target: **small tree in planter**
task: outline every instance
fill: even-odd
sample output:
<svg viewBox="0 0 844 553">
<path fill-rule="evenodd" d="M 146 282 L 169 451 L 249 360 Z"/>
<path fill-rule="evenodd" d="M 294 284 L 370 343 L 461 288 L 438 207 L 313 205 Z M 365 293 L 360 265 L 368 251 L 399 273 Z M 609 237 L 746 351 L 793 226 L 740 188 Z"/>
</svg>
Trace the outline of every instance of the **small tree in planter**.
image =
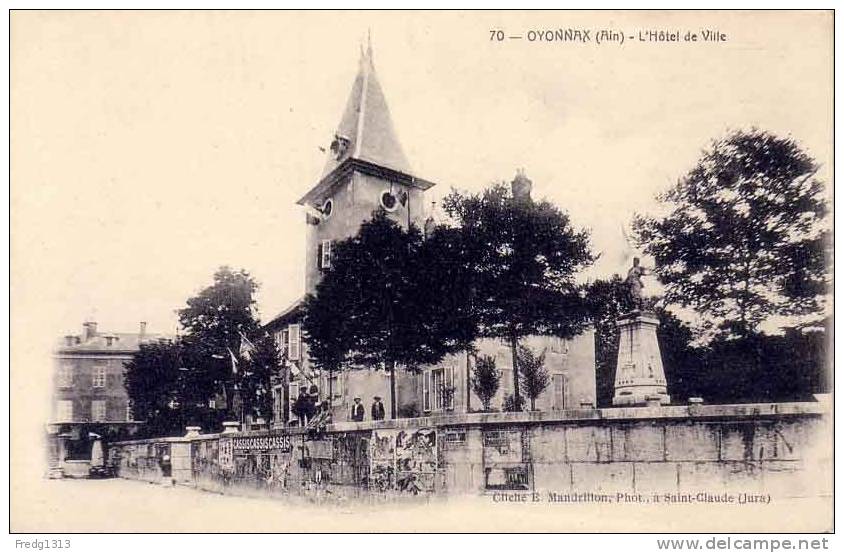
<svg viewBox="0 0 844 553">
<path fill-rule="evenodd" d="M 495 357 L 484 355 L 477 359 L 475 366 L 473 369 L 472 388 L 475 393 L 479 398 L 483 406 L 483 411 L 491 411 L 490 402 L 497 392 L 500 384 L 500 375 L 496 367 Z"/>
<path fill-rule="evenodd" d="M 550 381 L 550 377 L 545 366 L 545 350 L 538 356 L 525 346 L 520 345 L 518 349 L 518 363 L 522 370 L 521 374 L 522 384 L 525 391 L 525 395 L 529 398 L 531 411 L 535 410 L 535 400 L 548 386 Z"/>
</svg>

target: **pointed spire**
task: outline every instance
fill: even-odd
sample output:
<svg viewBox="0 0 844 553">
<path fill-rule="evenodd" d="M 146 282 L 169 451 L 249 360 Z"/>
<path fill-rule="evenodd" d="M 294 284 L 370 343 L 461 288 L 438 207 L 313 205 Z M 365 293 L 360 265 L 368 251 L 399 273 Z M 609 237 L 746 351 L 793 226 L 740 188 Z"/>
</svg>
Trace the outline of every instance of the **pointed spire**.
<svg viewBox="0 0 844 553">
<path fill-rule="evenodd" d="M 352 157 L 405 173 L 410 174 L 411 169 L 397 136 L 382 89 L 375 73 L 371 40 L 371 34 L 368 32 L 366 50 L 361 44 L 361 56 L 358 74 L 353 84 L 343 115 L 333 138 L 322 176 L 326 176 L 348 158 Z"/>
</svg>

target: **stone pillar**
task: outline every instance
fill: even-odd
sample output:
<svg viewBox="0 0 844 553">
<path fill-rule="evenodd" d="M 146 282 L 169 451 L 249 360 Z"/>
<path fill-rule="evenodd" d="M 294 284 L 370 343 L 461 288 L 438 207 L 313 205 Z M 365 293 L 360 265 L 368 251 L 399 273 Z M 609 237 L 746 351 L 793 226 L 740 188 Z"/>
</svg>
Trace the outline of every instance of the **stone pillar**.
<svg viewBox="0 0 844 553">
<path fill-rule="evenodd" d="M 644 311 L 634 311 L 619 317 L 617 324 L 620 334 L 613 402 L 613 406 L 642 406 L 658 402 L 663 405 L 670 403 L 656 331 L 659 325 L 658 317 L 653 313 Z"/>
<path fill-rule="evenodd" d="M 174 441 L 170 444 L 171 456 L 171 476 L 173 484 L 193 484 L 192 445 L 189 436 L 185 436 L 182 440 Z M 196 427 L 187 427 L 191 429 Z M 196 436 L 199 435 L 197 430 Z"/>
<path fill-rule="evenodd" d="M 184 437 L 187 438 L 197 437 L 200 436 L 201 427 L 199 426 L 187 426 L 186 429 L 186 433 Z"/>
<path fill-rule="evenodd" d="M 688 411 L 690 416 L 696 416 L 700 412 L 700 408 L 704 402 L 703 398 L 699 397 L 690 397 L 689 400 Z"/>
<path fill-rule="evenodd" d="M 47 438 L 48 454 L 48 465 L 47 478 L 62 478 L 63 474 L 62 465 L 64 458 L 64 454 L 63 439 L 57 431 L 48 430 Z"/>
</svg>

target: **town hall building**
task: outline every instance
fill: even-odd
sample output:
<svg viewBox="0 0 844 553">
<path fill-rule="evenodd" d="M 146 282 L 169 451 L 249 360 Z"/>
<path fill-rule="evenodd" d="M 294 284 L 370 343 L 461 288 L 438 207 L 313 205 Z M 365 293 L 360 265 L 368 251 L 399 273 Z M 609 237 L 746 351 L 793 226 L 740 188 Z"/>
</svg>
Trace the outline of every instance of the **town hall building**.
<svg viewBox="0 0 844 553">
<path fill-rule="evenodd" d="M 415 175 L 399 142 L 381 86 L 376 76 L 371 46 L 361 56 L 359 69 L 344 111 L 327 153 L 327 159 L 318 182 L 297 202 L 305 208 L 306 237 L 305 293 L 313 292 L 322 275 L 331 265 L 332 245 L 355 234 L 363 222 L 379 209 L 405 228 L 413 224 L 423 229 L 430 215 L 424 193 L 435 184 Z M 389 376 L 386 371 L 363 367 L 328 376 L 321 374 L 308 361 L 307 345 L 303 340 L 301 325 L 303 296 L 265 325 L 265 329 L 275 335 L 280 348 L 286 355 L 288 366 L 274 384 L 274 425 L 281 426 L 294 419 L 289 409 L 302 387 L 319 390 L 320 400 L 330 400 L 334 422 L 349 420 L 353 399 L 360 396 L 369 420 L 369 405 L 375 396 L 381 396 L 387 413 L 391 413 Z M 471 390 L 472 355 L 464 353 L 445 357 L 442 362 L 413 374 L 396 370 L 396 391 L 397 413 L 400 418 L 479 410 L 482 403 Z M 544 350 L 551 383 L 535 403 L 538 410 L 559 410 L 577 408 L 585 402 L 594 405 L 596 396 L 594 331 L 588 330 L 571 340 L 545 336 L 530 336 L 522 343 L 538 353 Z M 501 375 L 501 384 L 491 407 L 501 409 L 504 398 L 513 392 L 512 357 L 508 343 L 492 339 L 481 339 L 476 343 L 477 355 L 495 356 Z"/>
</svg>

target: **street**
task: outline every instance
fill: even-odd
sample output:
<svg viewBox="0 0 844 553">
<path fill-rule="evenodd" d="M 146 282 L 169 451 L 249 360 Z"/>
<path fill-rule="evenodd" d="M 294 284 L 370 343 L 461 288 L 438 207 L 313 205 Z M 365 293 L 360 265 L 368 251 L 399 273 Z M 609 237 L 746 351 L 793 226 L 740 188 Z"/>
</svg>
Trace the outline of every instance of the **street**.
<svg viewBox="0 0 844 553">
<path fill-rule="evenodd" d="M 172 487 L 120 479 L 96 480 L 42 480 L 34 480 L 13 494 L 11 529 L 16 532 L 288 532 L 344 531 L 361 532 L 394 531 L 487 531 L 506 528 L 511 531 L 569 531 L 582 532 L 657 529 L 664 531 L 764 531 L 775 527 L 785 531 L 821 531 L 829 529 L 820 513 L 830 513 L 831 499 L 793 499 L 765 505 L 653 505 L 593 503 L 571 504 L 540 502 L 511 503 L 494 501 L 492 496 L 449 498 L 380 504 L 357 502 L 345 504 L 319 505 L 296 499 L 249 497 L 216 494 L 180 486 Z"/>
</svg>

